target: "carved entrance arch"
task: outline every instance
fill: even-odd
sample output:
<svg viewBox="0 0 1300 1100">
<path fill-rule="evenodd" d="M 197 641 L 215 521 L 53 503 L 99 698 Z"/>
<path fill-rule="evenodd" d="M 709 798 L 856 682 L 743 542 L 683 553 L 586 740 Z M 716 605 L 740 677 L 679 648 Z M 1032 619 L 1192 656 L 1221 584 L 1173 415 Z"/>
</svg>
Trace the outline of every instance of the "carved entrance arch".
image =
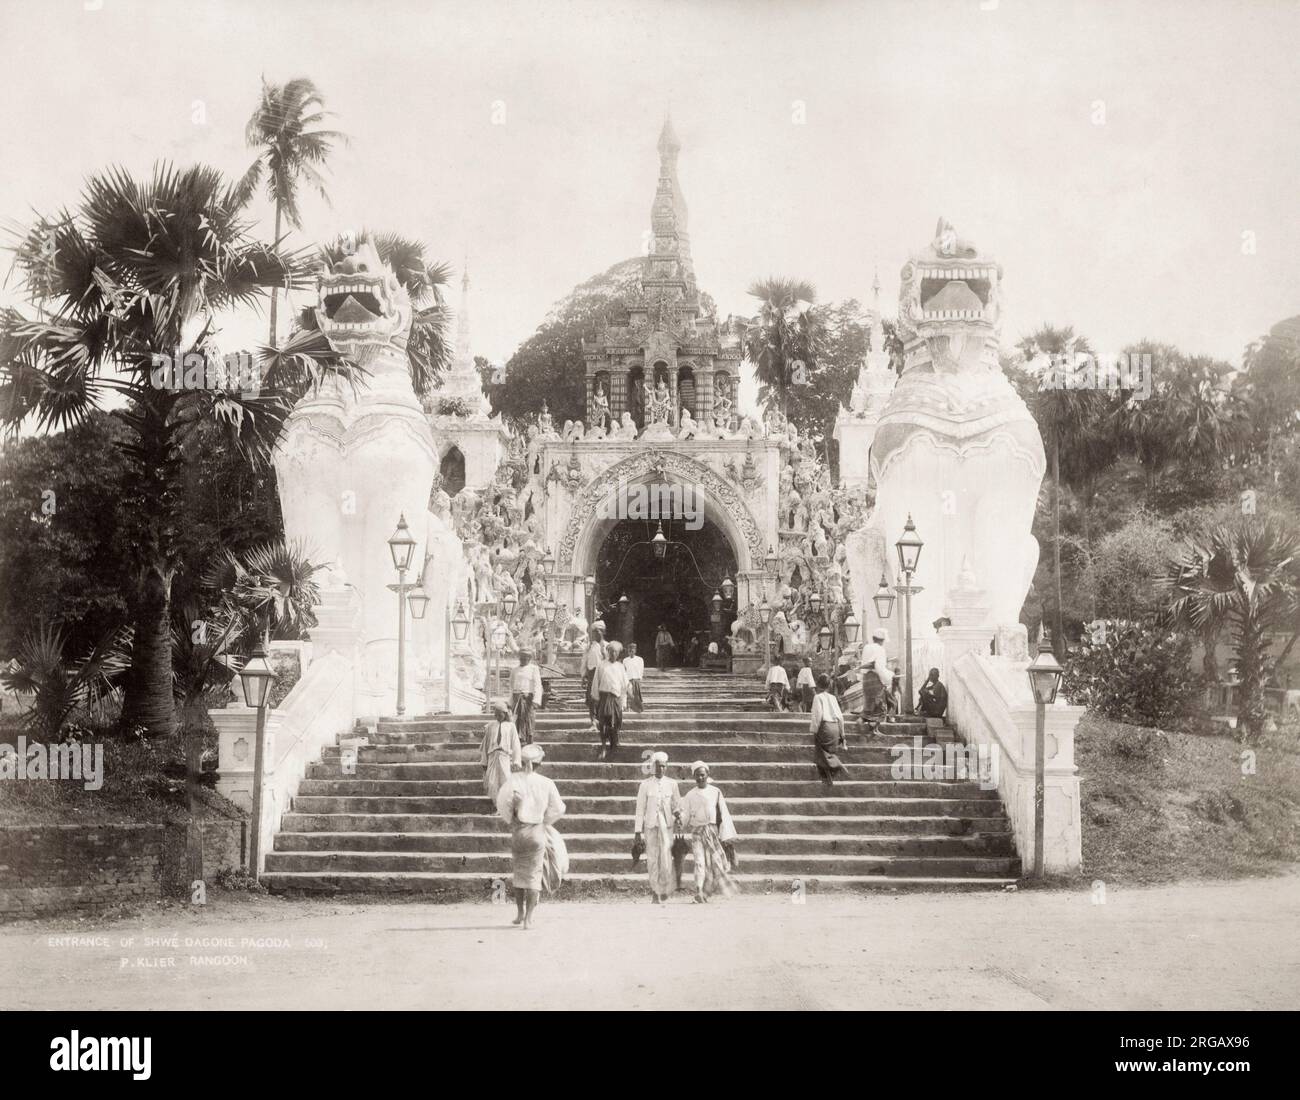
<svg viewBox="0 0 1300 1100">
<path fill-rule="evenodd" d="M 727 535 L 735 551 L 739 571 L 749 571 L 763 561 L 763 542 L 761 529 L 737 487 L 706 465 L 684 455 L 670 451 L 654 450 L 632 455 L 608 468 L 584 487 L 575 502 L 557 552 L 557 573 L 571 573 L 576 568 L 585 571 L 597 548 L 590 545 L 602 521 L 601 506 L 625 487 L 659 478 L 692 484 L 702 493 L 706 509 Z"/>
</svg>

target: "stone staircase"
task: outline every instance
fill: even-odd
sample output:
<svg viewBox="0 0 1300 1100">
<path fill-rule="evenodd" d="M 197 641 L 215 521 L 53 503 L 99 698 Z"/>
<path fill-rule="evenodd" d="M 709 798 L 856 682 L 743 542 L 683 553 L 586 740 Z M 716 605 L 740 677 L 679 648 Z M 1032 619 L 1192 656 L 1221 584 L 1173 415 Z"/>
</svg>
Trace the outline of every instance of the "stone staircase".
<svg viewBox="0 0 1300 1100">
<path fill-rule="evenodd" d="M 996 791 L 982 791 L 974 780 L 892 780 L 890 745 L 926 733 L 923 719 L 899 719 L 888 724 L 882 737 L 866 737 L 856 721 L 849 721 L 848 777 L 827 790 L 816 777 L 806 714 L 774 714 L 765 708 L 759 681 L 723 674 L 647 670 L 645 714 L 627 714 L 616 760 L 599 762 L 577 682 L 560 685 L 551 708 L 538 714 L 535 737 L 547 749 L 543 771 L 556 782 L 568 809 L 559 826 L 571 854 L 571 881 L 598 887 L 645 890 L 644 862 L 634 870 L 630 856 L 636 790 L 648 755 L 659 748 L 670 755 L 669 774 L 688 789 L 690 762 L 704 758 L 727 798 L 739 834 L 737 879 L 747 891 L 788 890 L 798 881 L 806 888 L 988 889 L 1015 882 L 1021 872 L 1007 818 Z M 492 881 L 509 877 L 508 832 L 484 796 L 478 750 L 485 718 L 445 715 L 381 720 L 347 776 L 337 747 L 328 747 L 321 762 L 311 765 L 266 859 L 265 884 L 273 891 L 424 892 L 454 896 L 485 896 Z M 682 883 L 689 889 L 689 856 Z"/>
</svg>

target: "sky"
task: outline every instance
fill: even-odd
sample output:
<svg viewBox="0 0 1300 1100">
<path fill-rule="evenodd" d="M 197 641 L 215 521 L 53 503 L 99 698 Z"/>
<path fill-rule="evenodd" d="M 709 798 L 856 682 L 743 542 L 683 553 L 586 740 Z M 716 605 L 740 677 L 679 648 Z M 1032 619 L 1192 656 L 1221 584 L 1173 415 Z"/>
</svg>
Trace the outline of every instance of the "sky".
<svg viewBox="0 0 1300 1100">
<path fill-rule="evenodd" d="M 699 283 L 726 313 L 753 313 L 746 286 L 769 274 L 809 279 L 825 302 L 855 297 L 869 304 L 877 271 L 885 310 L 895 310 L 901 265 L 930 241 L 940 215 L 1004 266 L 1004 345 L 1046 322 L 1072 325 L 1104 353 L 1146 337 L 1238 363 L 1244 345 L 1299 309 L 1300 3 L 1181 0 L 1075 3 L 1035 0 L 565 2 L 298 0 L 0 0 L 0 35 L 7 61 L 0 118 L 0 224 L 9 227 L 76 200 L 86 176 L 115 163 L 142 174 L 158 159 L 209 162 L 236 177 L 252 162 L 242 136 L 261 81 L 311 76 L 351 140 L 330 165 L 331 204 L 307 199 L 303 246 L 361 226 L 415 236 L 458 270 L 469 256 L 473 352 L 503 362 L 573 285 L 642 249 L 657 172 L 656 137 L 667 109 L 682 143 L 679 166 Z M 229 318 L 220 343 L 247 347 L 265 335 L 263 319 Z M 255 208 L 270 235 L 270 205 Z"/>
</svg>

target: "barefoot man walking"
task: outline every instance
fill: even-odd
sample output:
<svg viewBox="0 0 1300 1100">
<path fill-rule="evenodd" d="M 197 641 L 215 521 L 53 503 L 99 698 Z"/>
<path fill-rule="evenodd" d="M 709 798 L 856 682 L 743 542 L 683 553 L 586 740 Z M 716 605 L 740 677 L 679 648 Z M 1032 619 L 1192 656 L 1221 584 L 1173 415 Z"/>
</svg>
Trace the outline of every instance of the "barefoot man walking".
<svg viewBox="0 0 1300 1100">
<path fill-rule="evenodd" d="M 534 742 L 524 747 L 521 754 L 524 770 L 512 774 L 497 796 L 497 808 L 502 818 L 512 829 L 511 853 L 513 890 L 518 910 L 514 923 L 530 929 L 543 882 L 543 867 L 546 850 L 546 828 L 565 814 L 566 808 L 553 781 L 534 770 L 544 757 L 542 747 Z"/>
<path fill-rule="evenodd" d="M 647 867 L 654 905 L 666 901 L 675 888 L 675 875 L 672 860 L 672 846 L 675 827 L 681 821 L 681 797 L 677 782 L 665 776 L 668 754 L 658 750 L 651 758 L 655 774 L 643 780 L 638 790 L 634 830 L 637 838 L 644 838 Z"/>
</svg>

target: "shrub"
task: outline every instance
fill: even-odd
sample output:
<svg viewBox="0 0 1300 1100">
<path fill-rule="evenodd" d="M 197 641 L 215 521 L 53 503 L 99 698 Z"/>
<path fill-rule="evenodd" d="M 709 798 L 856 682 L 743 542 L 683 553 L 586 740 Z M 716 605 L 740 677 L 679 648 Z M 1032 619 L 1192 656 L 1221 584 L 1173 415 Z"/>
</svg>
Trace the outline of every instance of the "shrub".
<svg viewBox="0 0 1300 1100">
<path fill-rule="evenodd" d="M 1191 671 L 1191 640 L 1149 621 L 1109 624 L 1102 641 L 1085 640 L 1080 648 L 1067 657 L 1063 687 L 1066 697 L 1109 718 L 1144 726 L 1169 728 L 1182 725 L 1196 711 L 1201 691 L 1201 679 Z"/>
</svg>

